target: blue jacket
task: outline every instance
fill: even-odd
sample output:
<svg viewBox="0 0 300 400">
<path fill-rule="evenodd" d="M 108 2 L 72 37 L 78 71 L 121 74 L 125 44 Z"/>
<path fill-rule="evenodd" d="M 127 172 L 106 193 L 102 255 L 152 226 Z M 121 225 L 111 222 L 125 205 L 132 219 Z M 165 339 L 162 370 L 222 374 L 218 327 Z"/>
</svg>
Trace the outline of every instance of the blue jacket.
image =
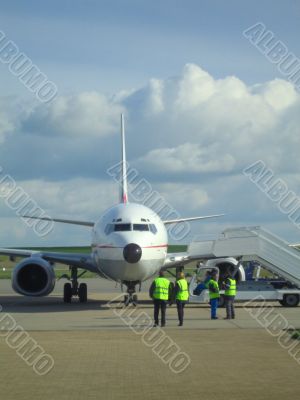
<svg viewBox="0 0 300 400">
<path fill-rule="evenodd" d="M 206 284 L 211 278 L 209 277 L 207 277 L 204 282 L 199 283 L 195 289 L 194 288 L 193 294 L 196 295 L 201 295 L 199 294 L 203 291 L 201 290 L 207 289 Z"/>
</svg>

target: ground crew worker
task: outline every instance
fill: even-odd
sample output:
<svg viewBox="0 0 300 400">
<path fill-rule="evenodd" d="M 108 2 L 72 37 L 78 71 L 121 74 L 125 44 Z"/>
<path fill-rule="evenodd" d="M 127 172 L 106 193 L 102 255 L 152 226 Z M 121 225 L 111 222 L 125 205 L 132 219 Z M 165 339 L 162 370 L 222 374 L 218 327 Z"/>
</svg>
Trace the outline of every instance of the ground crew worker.
<svg viewBox="0 0 300 400">
<path fill-rule="evenodd" d="M 175 288 L 176 303 L 177 307 L 178 317 L 179 322 L 178 326 L 183 326 L 184 313 L 184 309 L 185 305 L 188 301 L 189 297 L 188 283 L 185 278 L 185 276 L 183 272 L 179 272 L 179 278 L 176 283 Z"/>
<path fill-rule="evenodd" d="M 223 284 L 225 289 L 224 297 L 226 310 L 226 317 L 223 319 L 234 319 L 235 317 L 234 301 L 236 294 L 236 281 L 228 271 L 227 276 L 227 277 Z"/>
<path fill-rule="evenodd" d="M 211 319 L 218 319 L 217 315 L 217 311 L 220 294 L 219 293 L 219 287 L 217 279 L 218 274 L 216 270 L 213 270 L 211 274 L 211 279 L 207 282 L 206 286 L 209 291 L 210 302 L 211 310 Z"/>
<path fill-rule="evenodd" d="M 211 271 L 207 271 L 205 275 L 205 278 L 203 282 L 200 282 L 194 290 L 193 293 L 195 295 L 199 295 L 201 294 L 202 290 L 207 289 L 207 284 L 208 282 L 211 278 Z"/>
<path fill-rule="evenodd" d="M 159 275 L 152 283 L 149 290 L 149 296 L 153 299 L 154 307 L 154 325 L 155 327 L 159 325 L 159 313 L 161 310 L 161 326 L 164 327 L 166 323 L 166 309 L 167 303 L 171 296 L 171 292 L 170 294 L 171 288 L 170 281 L 164 277 L 164 272 L 160 270 Z"/>
</svg>

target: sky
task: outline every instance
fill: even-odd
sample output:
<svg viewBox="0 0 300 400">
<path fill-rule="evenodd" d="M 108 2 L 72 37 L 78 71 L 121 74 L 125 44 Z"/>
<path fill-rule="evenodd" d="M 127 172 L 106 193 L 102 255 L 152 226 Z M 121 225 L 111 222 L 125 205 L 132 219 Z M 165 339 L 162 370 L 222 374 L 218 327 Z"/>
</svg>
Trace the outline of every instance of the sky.
<svg viewBox="0 0 300 400">
<path fill-rule="evenodd" d="M 130 186 L 129 200 L 136 200 L 135 193 L 138 181 L 144 179 L 151 185 L 151 190 L 182 217 L 226 213 L 222 218 L 192 223 L 185 241 L 217 234 L 230 227 L 259 225 L 290 242 L 300 242 L 299 222 L 281 206 L 277 196 L 268 191 L 271 184 L 257 184 L 257 174 L 242 172 L 252 165 L 264 166 L 275 185 L 279 180 L 288 192 L 300 197 L 299 150 L 300 141 L 299 84 L 280 68 L 275 54 L 267 56 L 272 44 L 258 48 L 255 34 L 242 34 L 254 26 L 263 27 L 275 44 L 279 41 L 297 62 L 300 57 L 299 28 L 300 1 L 237 1 L 169 0 L 157 1 L 129 0 L 17 1 L 2 1 L 0 19 L 0 227 L 0 246 L 88 245 L 91 241 L 89 228 L 57 224 L 49 234 L 41 237 L 18 216 L 17 210 L 8 200 L 3 177 L 9 176 L 17 188 L 21 188 L 48 216 L 96 221 L 107 208 L 118 202 L 118 185 L 107 171 L 120 160 L 120 113 L 125 114 L 128 163 L 139 176 Z M 12 59 L 6 58 L 2 48 L 10 41 L 16 50 L 14 57 L 23 54 L 57 89 L 57 94 L 46 103 L 12 71 Z"/>
</svg>

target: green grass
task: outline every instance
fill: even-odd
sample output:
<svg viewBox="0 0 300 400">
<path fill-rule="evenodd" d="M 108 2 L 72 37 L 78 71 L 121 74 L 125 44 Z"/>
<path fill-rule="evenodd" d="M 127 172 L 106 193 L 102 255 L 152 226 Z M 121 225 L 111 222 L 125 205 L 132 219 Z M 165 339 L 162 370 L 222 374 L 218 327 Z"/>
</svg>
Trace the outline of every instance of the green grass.
<svg viewBox="0 0 300 400">
<path fill-rule="evenodd" d="M 77 253 L 84 253 L 88 254 L 91 250 L 90 246 L 79 246 L 77 247 L 31 247 L 30 249 L 33 250 L 49 252 L 54 252 Z M 20 258 L 17 258 L 16 261 L 11 261 L 8 256 L 0 255 L 0 279 L 11 279 L 11 276 L 13 269 L 18 262 L 20 262 Z M 56 277 L 59 278 L 64 274 L 69 274 L 69 267 L 62 264 L 57 264 L 55 271 Z M 186 245 L 170 245 L 168 248 L 168 252 L 181 252 L 186 251 L 187 247 Z M 87 271 L 84 275 L 84 278 L 91 278 L 97 276 L 96 274 Z M 16 247 L 19 249 L 28 249 L 24 247 Z M 2 269 L 5 268 L 5 271 Z"/>
<path fill-rule="evenodd" d="M 300 340 L 300 330 L 298 329 L 297 329 L 293 331 L 292 330 L 291 335 L 292 339 L 299 340 Z"/>
<path fill-rule="evenodd" d="M 168 253 L 177 252 L 183 252 L 187 251 L 187 247 L 189 246 L 186 245 L 169 245 L 168 248 Z"/>
<path fill-rule="evenodd" d="M 91 251 L 91 247 L 89 246 L 79 246 L 75 247 L 30 247 L 31 250 L 39 251 L 59 252 L 84 253 L 88 253 Z M 26 250 L 30 248 L 26 247 L 18 247 L 16 248 Z"/>
</svg>

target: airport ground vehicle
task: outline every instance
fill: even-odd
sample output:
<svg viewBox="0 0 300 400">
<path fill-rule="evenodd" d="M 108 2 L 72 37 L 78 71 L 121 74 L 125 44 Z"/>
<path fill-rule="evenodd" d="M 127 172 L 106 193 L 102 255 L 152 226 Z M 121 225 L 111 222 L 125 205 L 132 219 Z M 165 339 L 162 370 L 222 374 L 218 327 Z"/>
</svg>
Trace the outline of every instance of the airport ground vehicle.
<svg viewBox="0 0 300 400">
<path fill-rule="evenodd" d="M 206 261 L 199 265 L 197 270 L 190 282 L 190 301 L 199 303 L 208 301 L 208 294 L 206 289 L 199 296 L 192 294 L 197 285 L 197 281 L 202 280 L 207 269 L 216 268 L 219 272 L 219 283 L 223 281 L 224 274 L 230 268 L 234 272 L 237 283 L 237 293 L 236 300 L 246 301 L 253 300 L 279 301 L 281 305 L 288 307 L 294 307 L 298 305 L 300 300 L 300 252 L 288 243 L 260 227 L 243 227 L 227 229 L 219 235 L 218 239 L 210 241 L 195 242 L 188 248 L 192 257 L 194 250 L 198 254 L 202 254 Z M 257 267 L 250 275 L 245 268 L 246 262 L 255 262 Z M 264 278 L 261 274 L 262 266 L 270 274 Z M 224 291 L 221 291 L 220 305 L 224 304 Z"/>
<path fill-rule="evenodd" d="M 253 270 L 253 276 L 251 277 L 247 274 L 242 265 L 237 265 L 236 271 L 237 289 L 236 301 L 249 301 L 253 300 L 278 301 L 282 306 L 289 307 L 295 307 L 299 304 L 300 298 L 300 290 L 288 282 L 278 277 L 262 278 L 261 273 L 263 270 L 261 266 L 257 265 Z M 200 264 L 191 279 L 189 287 L 190 295 L 190 303 L 205 303 L 209 302 L 209 297 L 208 290 L 203 290 L 198 294 L 193 294 L 199 282 L 203 282 L 205 279 L 206 272 L 215 269 L 218 271 L 220 289 L 222 286 L 222 278 L 224 271 L 217 266 L 207 265 Z M 220 290 L 220 295 L 219 306 L 224 307 L 224 290 Z"/>
</svg>

